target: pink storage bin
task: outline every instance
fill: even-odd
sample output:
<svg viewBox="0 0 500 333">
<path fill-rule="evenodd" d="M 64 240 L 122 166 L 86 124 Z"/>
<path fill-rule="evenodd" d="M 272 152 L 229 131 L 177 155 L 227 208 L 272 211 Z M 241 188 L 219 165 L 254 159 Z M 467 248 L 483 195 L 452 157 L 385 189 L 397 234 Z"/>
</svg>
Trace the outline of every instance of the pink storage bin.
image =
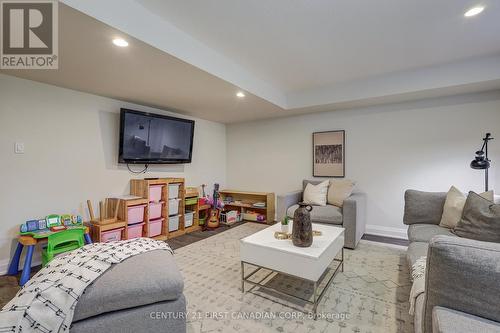
<svg viewBox="0 0 500 333">
<path fill-rule="evenodd" d="M 162 212 L 163 202 L 154 202 L 156 203 L 150 202 L 149 207 L 149 219 L 151 220 L 158 219 L 162 217 Z"/>
<path fill-rule="evenodd" d="M 148 237 L 154 237 L 160 235 L 162 232 L 162 224 L 164 219 L 162 218 L 155 220 L 150 220 L 149 224 Z"/>
<path fill-rule="evenodd" d="M 132 206 L 128 207 L 128 224 L 133 224 L 140 223 L 144 221 L 144 210 L 146 206 L 147 205 L 139 205 L 135 206 Z"/>
<path fill-rule="evenodd" d="M 149 201 L 152 202 L 160 202 L 162 199 L 162 189 L 164 185 L 150 185 L 149 188 Z"/>
<path fill-rule="evenodd" d="M 144 223 L 138 223 L 140 224 L 130 225 L 128 227 L 128 239 L 130 239 L 142 237 L 142 234 Z"/>
<path fill-rule="evenodd" d="M 108 243 L 106 242 L 116 241 L 120 241 L 122 237 L 122 231 L 125 229 L 123 228 L 118 228 L 120 229 L 115 229 L 107 231 L 102 232 L 101 235 L 101 242 Z"/>
</svg>

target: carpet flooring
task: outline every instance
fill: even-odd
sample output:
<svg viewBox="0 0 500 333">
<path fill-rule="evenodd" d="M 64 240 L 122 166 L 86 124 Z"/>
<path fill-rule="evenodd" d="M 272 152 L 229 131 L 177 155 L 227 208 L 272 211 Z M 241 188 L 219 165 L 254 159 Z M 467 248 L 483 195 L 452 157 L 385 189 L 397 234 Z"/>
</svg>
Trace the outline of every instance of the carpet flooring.
<svg viewBox="0 0 500 333">
<path fill-rule="evenodd" d="M 410 287 L 409 276 L 403 249 L 362 241 L 356 250 L 345 250 L 345 270 L 337 274 L 318 307 L 320 318 L 314 320 L 300 310 L 310 310 L 309 305 L 255 288 L 252 292 L 241 293 L 241 283 L 239 255 L 239 240 L 266 227 L 255 223 L 246 223 L 236 226 L 186 235 L 169 241 L 175 252 L 176 261 L 185 279 L 185 291 L 188 307 L 188 332 L 295 332 L 357 332 L 413 332 L 412 318 L 408 314 L 408 300 Z M 265 281 L 267 285 L 306 298 L 311 295 L 312 286 L 304 281 L 281 275 L 273 275 Z M 0 308 L 18 292 L 18 277 L 1 276 L 0 281 Z M 260 279 L 266 272 L 255 274 L 254 279 Z M 249 272 L 252 266 L 244 268 Z"/>
<path fill-rule="evenodd" d="M 318 307 L 321 318 L 314 320 L 300 311 L 305 304 L 280 297 L 268 292 L 260 291 L 256 288 L 253 292 L 242 294 L 240 289 L 241 283 L 239 255 L 239 240 L 244 237 L 260 230 L 266 226 L 251 223 L 247 223 L 203 240 L 177 249 L 175 254 L 176 260 L 185 279 L 185 293 L 188 305 L 188 332 L 344 332 L 385 332 L 413 332 L 412 318 L 408 314 L 408 301 L 410 285 L 404 250 L 393 247 L 377 245 L 370 242 L 361 242 L 356 250 L 345 250 L 345 270 L 337 274 Z M 280 275 L 269 277 L 266 284 L 303 297 L 311 294 L 312 286 L 304 281 Z"/>
</svg>

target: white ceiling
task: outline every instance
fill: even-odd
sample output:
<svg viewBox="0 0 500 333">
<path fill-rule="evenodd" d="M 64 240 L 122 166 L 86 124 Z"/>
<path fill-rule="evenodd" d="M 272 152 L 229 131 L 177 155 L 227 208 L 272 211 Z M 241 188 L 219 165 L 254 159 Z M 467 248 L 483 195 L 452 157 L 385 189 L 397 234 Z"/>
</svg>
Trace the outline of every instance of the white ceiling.
<svg viewBox="0 0 500 333">
<path fill-rule="evenodd" d="M 59 70 L 4 70 L 0 72 L 6 74 L 85 92 L 172 111 L 224 123 L 251 120 L 256 118 L 269 117 L 282 111 L 279 107 L 249 93 L 243 102 L 234 95 L 239 91 L 238 87 L 184 62 L 122 32 L 64 5 L 59 5 Z M 131 44 L 126 48 L 118 48 L 111 43 L 112 38 L 123 37 Z"/>
<path fill-rule="evenodd" d="M 397 102 L 463 93 L 500 89 L 500 1 L 488 0 L 181 0 L 61 0 L 60 11 L 60 70 L 31 70 L 1 71 L 8 74 L 91 93 L 176 111 L 206 119 L 227 123 L 313 112 Z M 477 17 L 465 18 L 462 13 L 479 2 L 487 8 Z M 115 36 L 122 36 L 130 42 L 129 48 L 119 49 L 110 43 Z M 241 100 L 235 98 L 235 91 L 245 90 L 247 96 Z"/>
<path fill-rule="evenodd" d="M 242 66 L 263 80 L 277 87 L 286 93 L 308 90 L 400 71 L 404 71 L 488 55 L 500 52 L 500 2 L 492 0 L 479 0 L 487 9 L 479 16 L 465 19 L 463 13 L 478 1 L 467 0 L 303 0 L 223 0 L 211 1 L 189 0 L 136 0 L 144 7 Z"/>
</svg>

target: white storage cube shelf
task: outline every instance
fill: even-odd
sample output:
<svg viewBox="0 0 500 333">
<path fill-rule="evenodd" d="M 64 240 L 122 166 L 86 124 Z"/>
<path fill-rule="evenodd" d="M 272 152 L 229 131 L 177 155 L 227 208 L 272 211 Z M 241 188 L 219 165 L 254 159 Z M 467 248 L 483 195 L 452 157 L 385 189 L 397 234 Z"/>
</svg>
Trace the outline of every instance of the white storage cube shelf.
<svg viewBox="0 0 500 333">
<path fill-rule="evenodd" d="M 194 212 L 186 212 L 185 214 L 185 218 L 184 223 L 185 227 L 189 227 L 193 225 L 194 216 Z"/>
<path fill-rule="evenodd" d="M 169 221 L 168 226 L 169 232 L 177 231 L 179 228 L 179 217 L 178 215 L 176 216 L 171 216 L 169 217 Z"/>
<path fill-rule="evenodd" d="M 179 213 L 179 205 L 180 199 L 169 199 L 168 208 L 168 214 L 169 216 L 176 215 Z"/>
<path fill-rule="evenodd" d="M 178 198 L 179 196 L 179 190 L 180 184 L 169 184 L 168 187 L 168 198 L 171 199 Z"/>
</svg>

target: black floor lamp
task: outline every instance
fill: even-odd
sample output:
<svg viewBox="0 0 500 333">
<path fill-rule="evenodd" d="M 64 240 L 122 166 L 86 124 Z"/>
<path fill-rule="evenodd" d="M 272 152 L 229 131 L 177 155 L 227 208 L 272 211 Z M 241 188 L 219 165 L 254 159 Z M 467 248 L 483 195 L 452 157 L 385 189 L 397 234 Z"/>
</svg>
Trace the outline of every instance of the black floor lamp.
<svg viewBox="0 0 500 333">
<path fill-rule="evenodd" d="M 488 158 L 488 141 L 492 140 L 491 133 L 486 133 L 485 137 L 483 139 L 483 144 L 480 150 L 476 152 L 476 156 L 474 160 L 470 163 L 471 168 L 481 170 L 485 170 L 485 191 L 488 191 L 488 169 L 490 166 L 491 162 Z"/>
</svg>

